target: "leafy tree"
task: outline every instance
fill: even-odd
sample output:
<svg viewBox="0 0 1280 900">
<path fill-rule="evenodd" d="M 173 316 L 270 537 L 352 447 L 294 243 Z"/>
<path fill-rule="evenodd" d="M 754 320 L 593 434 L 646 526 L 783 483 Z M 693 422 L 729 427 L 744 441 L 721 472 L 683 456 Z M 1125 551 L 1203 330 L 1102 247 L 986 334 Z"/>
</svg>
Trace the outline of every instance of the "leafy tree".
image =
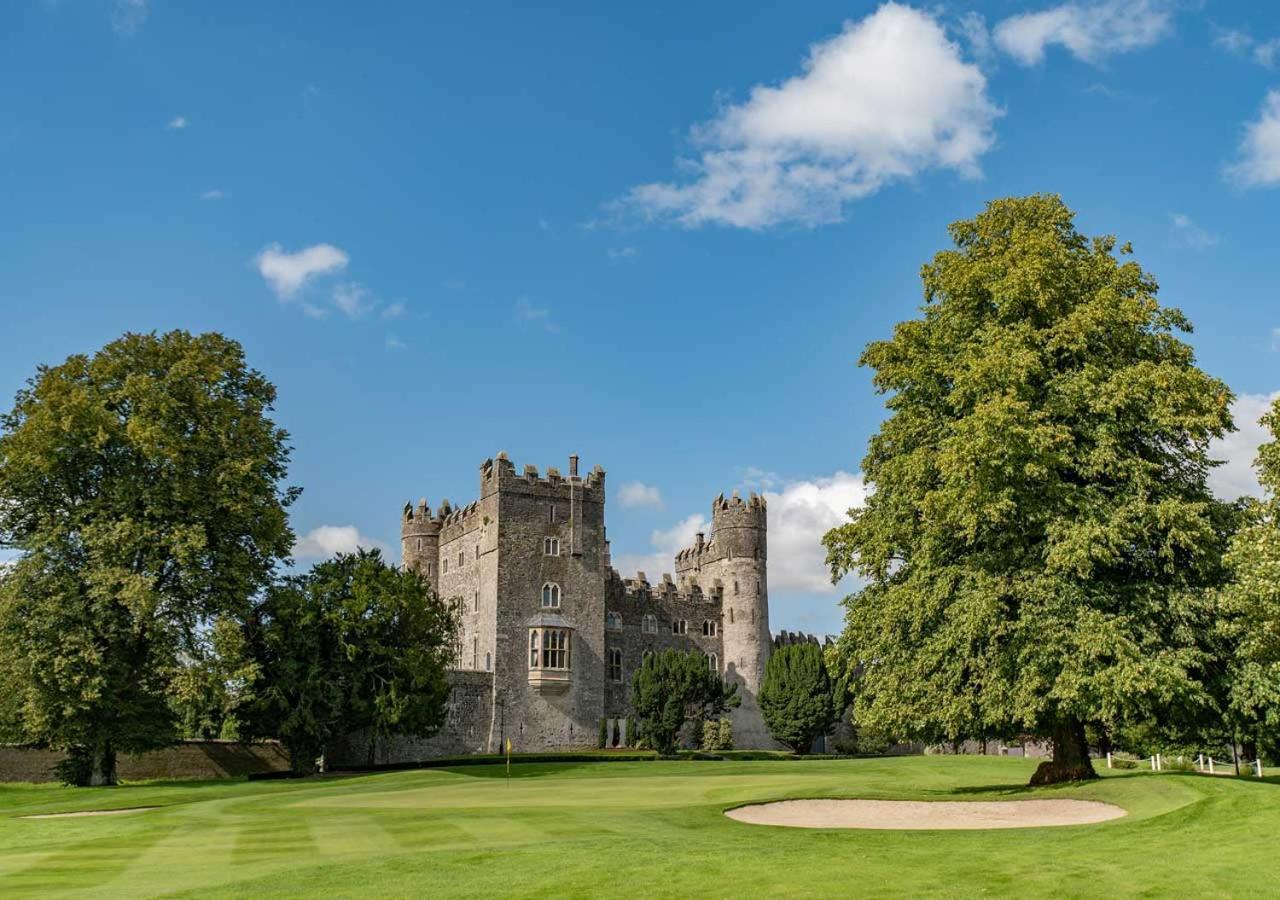
<svg viewBox="0 0 1280 900">
<path fill-rule="evenodd" d="M 199 639 L 196 656 L 184 658 L 170 688 L 170 701 L 178 720 L 178 726 L 182 737 L 192 739 L 238 739 L 240 732 L 239 726 L 241 709 L 251 701 L 253 687 L 259 676 L 259 667 L 247 654 L 244 632 L 240 623 L 228 618 L 219 618 Z"/>
<path fill-rule="evenodd" d="M 1232 724 L 1244 734 L 1247 758 L 1257 758 L 1259 740 L 1273 754 L 1280 754 L 1280 397 L 1262 419 L 1272 438 L 1259 448 L 1256 467 L 1265 498 L 1246 502 L 1246 524 L 1234 535 L 1226 558 L 1232 579 L 1222 592 L 1222 617 L 1234 651 L 1227 677 L 1229 688 L 1229 711 Z"/>
<path fill-rule="evenodd" d="M 773 652 L 766 667 L 758 699 L 765 723 L 776 740 L 799 754 L 808 753 L 817 738 L 830 732 L 840 712 L 838 698 L 825 664 L 823 649 L 815 642 L 781 646 Z"/>
<path fill-rule="evenodd" d="M 447 667 L 451 659 L 457 615 L 415 571 L 386 565 L 378 551 L 361 551 L 315 565 L 308 573 L 284 579 L 269 590 L 250 620 L 248 645 L 262 675 L 245 727 L 255 735 L 279 737 L 289 750 L 295 772 L 309 772 L 329 741 L 341 735 L 363 730 L 368 736 L 369 764 L 374 762 L 378 742 L 397 734 L 429 736 L 443 723 L 448 695 Z"/>
<path fill-rule="evenodd" d="M 686 724 L 712 718 L 740 704 L 736 684 L 727 686 L 718 673 L 709 669 L 705 655 L 697 651 L 668 650 L 647 655 L 633 677 L 631 696 L 641 735 L 648 745 L 663 755 L 674 754 L 682 730 Z"/>
<path fill-rule="evenodd" d="M 288 460 L 287 434 L 269 419 L 276 389 L 258 372 L 246 367 L 241 346 L 219 334 L 127 334 L 92 356 L 75 355 L 56 367 L 43 366 L 17 395 L 14 408 L 0 417 L 0 543 L 23 554 L 4 580 L 0 602 L 0 652 L 15 699 L 16 727 L 22 739 L 69 751 L 68 775 L 77 783 L 114 784 L 116 753 L 142 751 L 166 744 L 175 738 L 175 717 L 167 697 L 181 654 L 195 654 L 201 628 L 218 616 L 240 616 L 294 544 L 285 513 L 298 491 L 280 488 Z"/>
<path fill-rule="evenodd" d="M 858 722 L 905 736 L 1027 732 L 1052 739 L 1055 754 L 1033 775 L 1032 784 L 1094 777 L 1083 730 L 1086 722 L 1144 721 L 1162 711 L 1211 703 L 1201 679 L 1210 654 L 1197 642 L 1233 516 L 1207 491 L 1208 441 L 1231 428 L 1228 387 L 1195 367 L 1192 349 L 1176 335 L 1191 329 L 1183 313 L 1156 303 L 1157 283 L 1110 237 L 1084 238 L 1059 197 L 1041 195 L 992 201 L 978 217 L 951 225 L 955 249 L 940 252 L 922 271 L 926 303 L 922 317 L 898 324 L 891 339 L 871 343 L 862 355 L 891 414 L 871 441 L 862 469 L 874 489 L 865 507 L 824 538 L 834 577 L 857 571 L 868 584 L 847 600 L 844 642 L 865 666 L 854 686 Z"/>
</svg>

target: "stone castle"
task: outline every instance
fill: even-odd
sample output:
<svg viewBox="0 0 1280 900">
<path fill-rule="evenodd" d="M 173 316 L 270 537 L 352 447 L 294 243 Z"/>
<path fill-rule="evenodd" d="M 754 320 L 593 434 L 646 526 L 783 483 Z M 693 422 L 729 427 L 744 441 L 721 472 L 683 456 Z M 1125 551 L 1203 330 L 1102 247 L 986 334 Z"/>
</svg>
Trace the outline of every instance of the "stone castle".
<svg viewBox="0 0 1280 900">
<path fill-rule="evenodd" d="M 509 738 L 514 750 L 527 752 L 597 746 L 603 722 L 608 746 L 630 746 L 635 736 L 626 734 L 631 679 L 645 654 L 672 648 L 701 651 L 710 667 L 737 686 L 742 705 L 730 713 L 737 748 L 774 747 L 755 700 L 772 647 L 768 616 L 766 503 L 761 497 L 718 496 L 712 504 L 712 530 L 676 555 L 672 574 L 652 583 L 643 572 L 626 579 L 612 568 L 605 523 L 605 471 L 598 466 L 582 478 L 576 456 L 570 456 L 567 475 L 552 467 L 542 477 L 533 465 L 518 471 L 504 452 L 481 464 L 479 499 L 461 508 L 444 501 L 433 512 L 425 500 L 404 506 L 402 517 L 403 562 L 421 572 L 442 596 L 459 604 L 460 625 L 448 718 L 442 732 L 429 739 L 398 739 L 377 748 L 376 763 L 396 763 L 453 753 L 499 752 Z M 331 754 L 336 761 L 365 762 L 366 748 L 353 736 Z"/>
</svg>

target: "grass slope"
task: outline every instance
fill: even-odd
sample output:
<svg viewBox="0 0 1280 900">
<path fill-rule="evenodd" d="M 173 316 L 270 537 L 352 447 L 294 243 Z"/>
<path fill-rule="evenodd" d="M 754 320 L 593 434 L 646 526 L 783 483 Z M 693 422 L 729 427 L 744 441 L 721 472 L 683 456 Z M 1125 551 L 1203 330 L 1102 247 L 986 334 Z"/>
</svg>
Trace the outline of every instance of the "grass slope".
<svg viewBox="0 0 1280 900">
<path fill-rule="evenodd" d="M 1064 828 L 958 832 L 813 831 L 744 825 L 723 817 L 723 809 L 746 802 L 798 797 L 852 797 L 944 800 L 1023 797 L 1033 762 L 993 757 L 917 757 L 828 761 L 747 761 L 523 764 L 514 766 L 509 784 L 501 766 L 474 766 L 299 781 L 142 784 L 109 789 L 0 785 L 0 895 L 17 896 L 452 896 L 471 897 L 848 895 L 853 896 L 1267 896 L 1280 884 L 1280 859 L 1268 848 L 1280 825 L 1280 794 L 1275 783 L 1178 774 L 1117 773 L 1094 784 L 1036 791 L 1034 796 L 1063 796 L 1110 801 L 1130 810 L 1128 817 L 1104 824 Z M 70 810 L 154 805 L 165 808 L 123 816 L 26 820 L 15 816 Z"/>
</svg>

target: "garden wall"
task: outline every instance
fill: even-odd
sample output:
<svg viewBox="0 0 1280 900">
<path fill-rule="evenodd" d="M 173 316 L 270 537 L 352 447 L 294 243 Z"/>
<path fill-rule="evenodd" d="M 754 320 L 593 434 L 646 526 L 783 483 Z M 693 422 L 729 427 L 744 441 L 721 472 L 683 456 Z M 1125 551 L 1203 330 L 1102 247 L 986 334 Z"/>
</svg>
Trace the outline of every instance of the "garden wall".
<svg viewBox="0 0 1280 900">
<path fill-rule="evenodd" d="M 209 740 L 205 741 L 187 741 L 171 747 L 136 755 L 121 754 L 118 759 L 118 775 L 123 780 L 172 779 L 206 779 L 269 774 L 287 771 L 289 767 L 288 753 L 276 741 L 251 744 L 228 741 Z M 65 755 L 58 751 L 10 745 L 0 745 L 0 781 L 48 782 L 56 780 L 52 770 Z"/>
</svg>

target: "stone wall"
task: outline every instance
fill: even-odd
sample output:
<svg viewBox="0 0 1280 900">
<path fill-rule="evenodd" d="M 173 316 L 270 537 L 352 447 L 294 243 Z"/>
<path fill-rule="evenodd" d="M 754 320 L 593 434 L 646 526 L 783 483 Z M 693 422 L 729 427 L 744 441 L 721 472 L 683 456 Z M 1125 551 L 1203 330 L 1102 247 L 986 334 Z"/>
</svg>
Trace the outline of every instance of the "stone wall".
<svg viewBox="0 0 1280 900">
<path fill-rule="evenodd" d="M 288 752 L 276 742 L 253 744 L 225 741 L 188 741 L 171 747 L 136 755 L 120 754 L 117 762 L 119 778 L 131 781 L 154 779 L 209 779 L 286 772 L 289 768 Z M 58 751 L 0 744 L 0 781 L 55 782 L 54 767 L 65 755 Z"/>
<path fill-rule="evenodd" d="M 488 742 L 491 725 L 495 729 L 494 744 L 498 743 L 496 732 L 498 726 L 493 717 L 493 675 L 485 672 L 455 671 L 449 673 L 451 688 L 444 725 L 436 735 L 428 738 L 398 737 L 384 741 L 375 747 L 374 765 L 394 765 L 447 756 L 488 752 Z M 359 733 L 337 740 L 327 748 L 325 756 L 326 769 L 363 768 L 369 765 L 368 740 L 367 734 Z"/>
</svg>

